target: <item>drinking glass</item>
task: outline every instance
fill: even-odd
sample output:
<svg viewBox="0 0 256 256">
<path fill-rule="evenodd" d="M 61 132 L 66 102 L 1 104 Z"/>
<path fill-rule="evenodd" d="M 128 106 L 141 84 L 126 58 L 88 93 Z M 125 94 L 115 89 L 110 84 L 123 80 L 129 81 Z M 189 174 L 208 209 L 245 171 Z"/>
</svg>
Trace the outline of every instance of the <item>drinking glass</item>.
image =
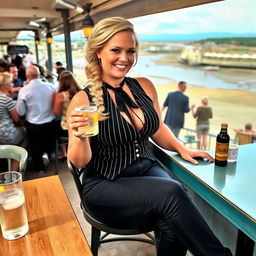
<svg viewBox="0 0 256 256">
<path fill-rule="evenodd" d="M 94 103 L 89 103 L 88 105 L 84 105 L 76 108 L 74 109 L 82 113 L 82 116 L 87 116 L 89 119 L 88 125 L 81 127 L 78 128 L 79 133 L 80 132 L 84 132 L 84 136 L 87 137 L 89 137 L 97 135 L 99 131 L 98 122 L 98 108 L 96 104 Z"/>
<path fill-rule="evenodd" d="M 0 221 L 2 233 L 3 237 L 8 240 L 13 240 L 19 238 L 23 236 L 27 233 L 29 228 L 28 223 L 26 207 L 25 203 L 25 199 L 22 182 L 22 174 L 18 172 L 10 172 L 5 172 L 0 174 Z"/>
<path fill-rule="evenodd" d="M 228 156 L 227 161 L 230 162 L 235 162 L 237 161 L 238 151 L 238 144 L 234 142 L 234 143 L 229 144 Z"/>
</svg>

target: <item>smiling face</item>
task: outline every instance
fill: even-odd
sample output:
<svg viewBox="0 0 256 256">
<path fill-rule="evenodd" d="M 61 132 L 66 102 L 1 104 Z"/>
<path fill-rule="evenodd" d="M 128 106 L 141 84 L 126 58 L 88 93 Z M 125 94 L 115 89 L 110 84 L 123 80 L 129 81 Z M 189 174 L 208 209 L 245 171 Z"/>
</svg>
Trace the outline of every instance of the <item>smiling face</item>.
<svg viewBox="0 0 256 256">
<path fill-rule="evenodd" d="M 97 53 L 97 57 L 101 60 L 102 72 L 102 79 L 106 82 L 114 86 L 120 85 L 120 83 L 131 68 L 134 63 L 136 55 L 136 41 L 134 35 L 131 31 L 122 31 L 115 34 Z"/>
</svg>

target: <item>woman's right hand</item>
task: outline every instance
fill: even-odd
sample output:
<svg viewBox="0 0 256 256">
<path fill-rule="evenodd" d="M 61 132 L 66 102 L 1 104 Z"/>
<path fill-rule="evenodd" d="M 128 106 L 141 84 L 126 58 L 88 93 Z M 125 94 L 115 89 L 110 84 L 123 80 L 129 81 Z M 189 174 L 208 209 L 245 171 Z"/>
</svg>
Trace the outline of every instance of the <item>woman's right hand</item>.
<svg viewBox="0 0 256 256">
<path fill-rule="evenodd" d="M 84 115 L 83 117 L 81 112 L 74 109 L 74 110 L 71 111 L 70 116 L 68 122 L 69 127 L 71 131 L 74 136 L 79 138 L 80 139 L 85 139 L 84 132 L 79 132 L 78 129 L 79 127 L 83 127 L 88 125 L 89 118 L 85 116 Z"/>
</svg>

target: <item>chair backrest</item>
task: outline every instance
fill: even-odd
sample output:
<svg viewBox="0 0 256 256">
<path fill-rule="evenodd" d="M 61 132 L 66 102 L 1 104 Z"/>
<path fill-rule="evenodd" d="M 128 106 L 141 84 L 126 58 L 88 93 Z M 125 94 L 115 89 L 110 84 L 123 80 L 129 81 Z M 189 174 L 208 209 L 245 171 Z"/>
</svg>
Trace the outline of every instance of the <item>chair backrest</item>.
<svg viewBox="0 0 256 256">
<path fill-rule="evenodd" d="M 252 143 L 252 135 L 242 131 L 236 131 L 236 139 L 238 140 L 238 144 L 241 145 L 248 144 Z"/>
<path fill-rule="evenodd" d="M 78 191 L 81 202 L 82 202 L 82 185 L 81 178 L 82 178 L 81 176 L 84 170 L 83 168 L 81 169 L 76 168 L 68 159 L 67 162 L 67 163 L 74 180 L 76 185 L 77 191 Z"/>
<path fill-rule="evenodd" d="M 8 161 L 8 171 L 12 170 L 11 169 L 11 161 L 9 160 L 17 160 L 19 163 L 19 170 L 24 176 L 24 173 L 26 168 L 28 155 L 27 150 L 19 146 L 13 145 L 0 145 L 0 159 L 7 159 Z"/>
</svg>

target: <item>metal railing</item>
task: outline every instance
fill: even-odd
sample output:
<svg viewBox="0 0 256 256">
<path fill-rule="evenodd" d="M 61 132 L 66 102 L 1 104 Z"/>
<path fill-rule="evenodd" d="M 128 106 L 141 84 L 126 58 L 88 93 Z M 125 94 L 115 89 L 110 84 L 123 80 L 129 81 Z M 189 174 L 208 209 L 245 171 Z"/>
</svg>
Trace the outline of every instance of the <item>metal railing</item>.
<svg viewBox="0 0 256 256">
<path fill-rule="evenodd" d="M 197 134 L 195 129 L 185 127 L 181 130 L 180 134 L 179 139 L 184 145 L 186 145 L 191 148 L 197 148 L 199 142 L 200 142 L 197 138 Z M 216 139 L 217 133 L 213 132 L 209 132 L 208 135 L 208 146 L 207 150 L 215 150 Z"/>
</svg>

